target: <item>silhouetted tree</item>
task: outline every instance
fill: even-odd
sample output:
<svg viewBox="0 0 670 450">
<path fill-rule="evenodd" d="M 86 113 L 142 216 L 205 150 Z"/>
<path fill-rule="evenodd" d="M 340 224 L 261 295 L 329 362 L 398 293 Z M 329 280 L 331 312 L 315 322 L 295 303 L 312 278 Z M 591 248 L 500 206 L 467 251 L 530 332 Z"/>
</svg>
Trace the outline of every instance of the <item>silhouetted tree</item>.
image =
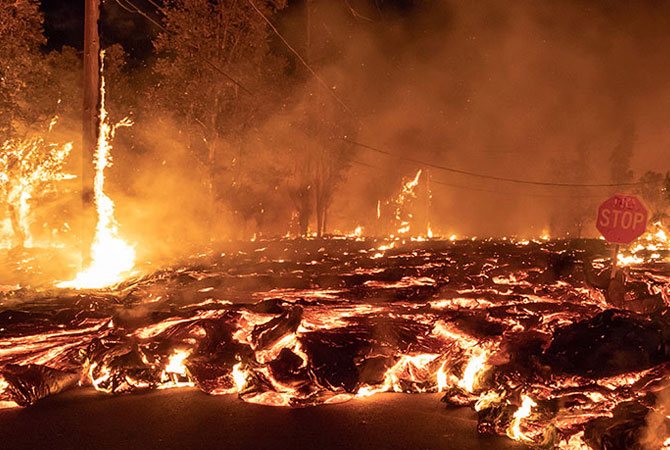
<svg viewBox="0 0 670 450">
<path fill-rule="evenodd" d="M 44 106 L 34 102 L 35 86 L 43 75 L 43 66 L 44 62 L 39 48 L 45 41 L 42 31 L 42 16 L 38 9 L 37 2 L 29 0 L 17 0 L 12 2 L 6 1 L 0 2 L 0 62 L 0 131 L 0 142 L 15 137 L 19 134 L 24 133 L 26 127 L 34 122 L 39 114 L 35 109 Z"/>
<path fill-rule="evenodd" d="M 667 218 L 670 211 L 670 197 L 668 194 L 668 190 L 670 179 L 670 173 L 663 174 L 652 171 L 648 171 L 639 178 L 638 182 L 641 183 L 637 189 L 637 193 L 641 196 L 647 206 L 650 210 L 650 220 L 655 221 Z"/>
<path fill-rule="evenodd" d="M 160 33 L 154 42 L 157 55 L 155 70 L 160 79 L 153 97 L 165 108 L 171 111 L 183 120 L 183 130 L 189 138 L 189 145 L 194 155 L 208 170 L 208 184 L 212 206 L 218 191 L 227 192 L 234 181 L 232 169 L 239 160 L 239 151 L 243 132 L 255 121 L 261 110 L 270 103 L 265 81 L 277 76 L 280 61 L 269 53 L 268 26 L 248 2 L 232 0 L 171 0 L 162 9 L 166 31 Z M 269 16 L 286 5 L 284 0 L 259 1 L 254 3 L 265 15 Z"/>
</svg>

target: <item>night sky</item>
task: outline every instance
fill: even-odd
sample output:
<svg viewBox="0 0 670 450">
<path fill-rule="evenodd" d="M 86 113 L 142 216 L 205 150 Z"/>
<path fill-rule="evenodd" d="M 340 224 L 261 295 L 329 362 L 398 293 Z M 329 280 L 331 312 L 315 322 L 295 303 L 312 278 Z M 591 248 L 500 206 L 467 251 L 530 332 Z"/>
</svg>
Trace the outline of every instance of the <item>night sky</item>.
<svg viewBox="0 0 670 450">
<path fill-rule="evenodd" d="M 140 16 L 123 10 L 117 3 L 112 0 L 103 1 L 101 30 L 103 46 L 118 43 L 122 44 L 127 52 L 140 58 L 150 53 L 152 49 L 151 39 L 157 31 L 156 27 Z M 47 39 L 47 50 L 59 49 L 64 45 L 82 49 L 83 45 L 84 0 L 42 0 L 41 3 L 45 16 L 44 28 Z M 152 11 L 150 4 L 143 0 L 136 0 L 137 6 L 148 12 Z"/>
<path fill-rule="evenodd" d="M 120 43 L 126 51 L 137 58 L 143 58 L 150 54 L 152 49 L 151 39 L 159 30 L 147 20 L 139 15 L 131 13 L 121 8 L 115 0 L 101 0 L 102 6 L 102 23 L 101 30 L 103 46 Z M 81 50 L 83 46 L 83 32 L 84 0 L 41 0 L 41 7 L 45 15 L 45 33 L 48 40 L 47 50 L 59 49 L 64 45 L 74 47 Z M 364 0 L 360 2 L 371 8 L 373 4 L 378 13 L 387 17 L 405 17 L 411 15 L 412 11 L 430 8 L 435 3 L 415 0 Z M 289 6 L 280 12 L 276 20 L 281 25 L 282 19 L 304 6 L 304 0 L 289 0 Z M 133 0 L 134 4 L 154 18 L 160 18 L 155 12 L 155 7 L 146 0 Z"/>
</svg>

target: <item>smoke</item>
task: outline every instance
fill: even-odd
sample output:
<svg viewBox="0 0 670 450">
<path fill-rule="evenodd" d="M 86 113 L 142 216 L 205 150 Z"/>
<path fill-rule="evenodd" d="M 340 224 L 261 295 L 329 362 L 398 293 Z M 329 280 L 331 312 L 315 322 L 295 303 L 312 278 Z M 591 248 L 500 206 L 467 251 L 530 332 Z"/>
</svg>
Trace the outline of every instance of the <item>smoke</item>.
<svg viewBox="0 0 670 450">
<path fill-rule="evenodd" d="M 138 261 L 155 261 L 183 255 L 203 248 L 209 241 L 222 235 L 228 223 L 224 214 L 218 216 L 210 210 L 209 195 L 206 183 L 201 182 L 206 178 L 206 167 L 192 155 L 184 144 L 184 137 L 179 135 L 174 120 L 168 117 L 148 118 L 127 129 L 119 129 L 112 153 L 114 164 L 107 171 L 110 188 L 109 194 L 115 203 L 117 219 L 120 225 L 120 233 L 126 241 L 136 246 Z"/>
<path fill-rule="evenodd" d="M 660 448 L 667 448 L 663 445 L 670 437 L 670 425 L 668 419 L 668 415 L 670 412 L 670 391 L 669 386 L 667 383 L 658 393 L 654 407 L 650 411 L 646 420 L 646 427 L 641 435 L 641 444 L 645 450 L 654 450 Z"/>
<path fill-rule="evenodd" d="M 247 84 L 253 94 L 240 94 L 241 101 L 263 106 L 236 118 L 236 108 L 230 110 L 230 131 L 220 149 L 215 175 L 198 153 L 201 137 L 189 134 L 177 112 L 152 105 L 151 90 L 164 83 L 152 70 L 151 58 L 141 68 L 131 58 L 122 69 L 110 64 L 121 84 L 110 81 L 110 113 L 117 118 L 139 109 L 134 128 L 120 131 L 113 149 L 114 166 L 109 170 L 110 195 L 115 201 L 122 235 L 149 259 L 186 252 L 214 240 L 301 232 L 300 209 L 309 215 L 309 230 L 316 230 L 316 191 L 327 204 L 326 231 L 350 232 L 360 224 L 369 234 L 389 229 L 389 224 L 380 224 L 376 213 L 397 198 L 405 181 L 424 168 L 414 207 L 408 208 L 417 222 L 412 229 L 422 231 L 428 221 L 437 234 L 475 236 L 508 235 L 537 236 L 549 230 L 555 236 L 594 236 L 595 205 L 613 193 L 614 189 L 547 187 L 501 182 L 443 171 L 347 143 L 342 138 L 363 143 L 402 157 L 499 177 L 563 183 L 629 182 L 648 170 L 667 171 L 666 144 L 670 139 L 664 116 L 670 105 L 670 64 L 658 56 L 670 43 L 668 5 L 646 2 L 610 2 L 607 8 L 576 0 L 556 2 L 448 1 L 430 2 L 312 1 L 308 23 L 304 3 L 293 3 L 274 19 L 285 38 L 297 48 L 330 89 L 329 93 L 275 37 L 269 49 L 287 63 L 269 65 L 274 72 Z"/>
<path fill-rule="evenodd" d="M 362 20 L 356 25 L 342 25 L 347 32 L 331 33 L 347 51 L 338 63 L 323 71 L 361 121 L 357 140 L 398 154 L 474 172 L 522 179 L 569 183 L 626 182 L 664 161 L 663 128 L 658 122 L 661 105 L 668 106 L 667 84 L 659 74 L 668 74 L 667 64 L 643 50 L 669 41 L 662 29 L 667 20 L 656 4 L 616 2 L 607 10 L 582 2 L 490 2 L 417 2 L 403 15 L 388 16 L 373 25 Z M 538 234 L 552 222 L 567 222 L 554 231 L 575 233 L 580 218 L 572 212 L 594 206 L 613 192 L 606 189 L 595 190 L 534 187 L 482 180 L 437 170 L 433 172 L 434 187 L 433 221 L 443 232 L 475 235 Z M 355 158 L 380 169 L 354 165 L 337 207 L 354 206 L 345 216 L 368 217 L 377 199 L 387 199 L 400 184 L 400 175 L 408 176 L 419 166 L 358 147 Z M 362 192 L 375 192 L 377 198 L 360 199 Z M 586 226 L 582 234 L 593 235 L 593 228 Z"/>
</svg>

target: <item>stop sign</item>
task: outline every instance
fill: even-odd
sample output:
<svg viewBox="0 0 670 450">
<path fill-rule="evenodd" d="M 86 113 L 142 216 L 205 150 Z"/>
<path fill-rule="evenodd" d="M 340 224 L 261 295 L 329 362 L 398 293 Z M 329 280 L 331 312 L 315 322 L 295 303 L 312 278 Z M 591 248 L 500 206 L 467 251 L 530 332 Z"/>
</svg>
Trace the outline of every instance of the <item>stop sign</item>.
<svg viewBox="0 0 670 450">
<path fill-rule="evenodd" d="M 622 244 L 628 244 L 644 233 L 646 228 L 648 213 L 641 201 L 636 196 L 628 195 L 615 195 L 599 205 L 596 226 L 605 239 L 610 242 Z"/>
</svg>

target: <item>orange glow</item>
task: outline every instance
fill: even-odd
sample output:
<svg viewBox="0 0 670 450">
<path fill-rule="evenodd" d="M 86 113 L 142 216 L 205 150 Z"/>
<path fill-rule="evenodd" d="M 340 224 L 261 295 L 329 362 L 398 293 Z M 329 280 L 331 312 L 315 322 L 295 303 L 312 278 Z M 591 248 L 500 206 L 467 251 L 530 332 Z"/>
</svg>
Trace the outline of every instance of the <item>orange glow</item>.
<svg viewBox="0 0 670 450">
<path fill-rule="evenodd" d="M 111 142 L 118 127 L 131 125 L 130 121 L 126 120 L 114 125 L 110 125 L 105 105 L 105 80 L 102 76 L 101 87 L 100 124 L 95 159 L 95 171 L 94 186 L 95 202 L 97 213 L 97 223 L 95 236 L 91 251 L 91 263 L 89 267 L 77 275 L 75 279 L 57 284 L 58 287 L 84 289 L 108 287 L 118 283 L 124 279 L 134 267 L 135 251 L 133 247 L 128 244 L 119 237 L 118 226 L 114 217 L 114 202 L 104 193 L 105 170 L 111 163 Z M 100 60 L 105 60 L 103 54 Z"/>
<path fill-rule="evenodd" d="M 18 404 L 13 401 L 5 400 L 1 400 L 6 396 L 5 393 L 9 387 L 9 384 L 1 374 L 0 376 L 0 409 L 4 409 L 9 408 L 18 407 Z"/>
<path fill-rule="evenodd" d="M 408 234 L 411 228 L 411 225 L 409 219 L 412 219 L 410 214 L 407 218 L 403 218 L 403 213 L 402 209 L 408 199 L 415 196 L 415 190 L 419 183 L 419 180 L 422 173 L 422 169 L 419 169 L 413 179 L 410 180 L 404 183 L 402 189 L 395 202 L 396 203 L 395 214 L 395 219 L 401 224 L 396 232 L 400 235 Z"/>
<path fill-rule="evenodd" d="M 526 440 L 527 438 L 525 434 L 521 431 L 520 426 L 523 420 L 529 417 L 533 407 L 538 405 L 529 397 L 524 394 L 522 397 L 522 404 L 513 415 L 513 419 L 507 431 L 507 435 L 514 440 Z"/>
<path fill-rule="evenodd" d="M 238 392 L 242 390 L 246 383 L 247 376 L 247 372 L 242 370 L 242 362 L 236 364 L 233 368 L 232 374 L 235 385 Z"/>
<path fill-rule="evenodd" d="M 486 371 L 488 367 L 486 363 L 487 359 L 487 354 L 483 349 L 478 348 L 474 351 L 474 355 L 470 359 L 464 371 L 462 379 L 458 382 L 459 387 L 471 393 L 478 387 L 478 381 L 482 374 Z"/>
<path fill-rule="evenodd" d="M 439 392 L 441 392 L 446 389 L 448 385 L 447 380 L 447 374 L 445 370 L 446 362 L 440 366 L 436 376 L 438 393 Z"/>
</svg>

